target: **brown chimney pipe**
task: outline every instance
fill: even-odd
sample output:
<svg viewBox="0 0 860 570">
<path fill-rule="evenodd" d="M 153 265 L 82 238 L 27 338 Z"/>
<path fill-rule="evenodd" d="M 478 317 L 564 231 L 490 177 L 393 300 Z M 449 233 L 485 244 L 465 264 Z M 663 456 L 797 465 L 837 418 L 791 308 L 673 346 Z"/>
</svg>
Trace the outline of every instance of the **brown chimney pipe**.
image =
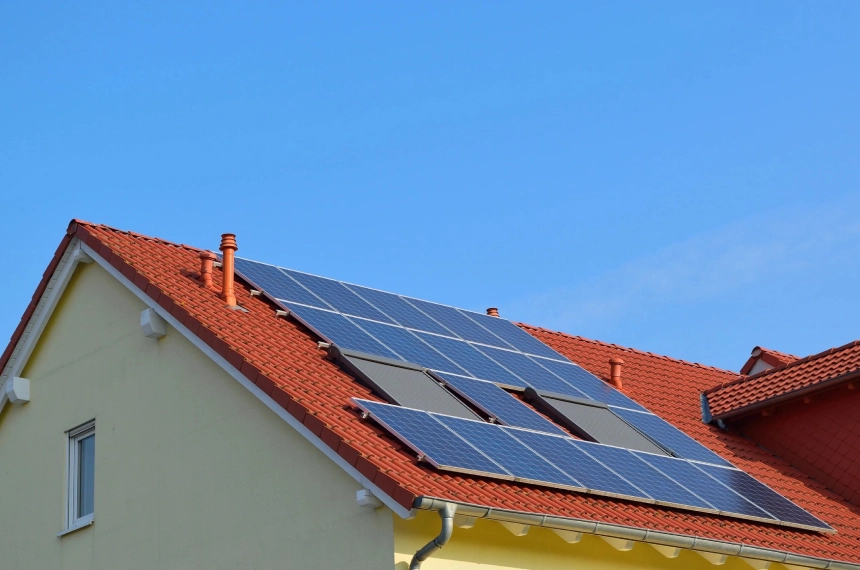
<svg viewBox="0 0 860 570">
<path fill-rule="evenodd" d="M 486 309 L 487 316 L 488 315 L 492 317 L 499 317 L 499 313 L 497 308 L 493 307 Z"/>
<path fill-rule="evenodd" d="M 621 358 L 614 357 L 609 360 L 609 363 L 611 368 L 610 379 L 609 383 L 617 389 L 621 390 L 622 388 L 621 373 L 622 365 L 624 362 Z"/>
<path fill-rule="evenodd" d="M 199 253 L 199 257 L 201 261 L 200 278 L 200 286 L 202 287 L 211 289 L 213 285 L 212 277 L 214 261 L 217 259 L 214 253 L 207 251 Z"/>
<path fill-rule="evenodd" d="M 221 297 L 229 307 L 236 307 L 236 298 L 234 292 L 234 252 L 238 249 L 235 238 L 235 234 L 222 234 L 222 240 L 219 248 L 222 252 L 222 269 L 223 281 Z"/>
</svg>

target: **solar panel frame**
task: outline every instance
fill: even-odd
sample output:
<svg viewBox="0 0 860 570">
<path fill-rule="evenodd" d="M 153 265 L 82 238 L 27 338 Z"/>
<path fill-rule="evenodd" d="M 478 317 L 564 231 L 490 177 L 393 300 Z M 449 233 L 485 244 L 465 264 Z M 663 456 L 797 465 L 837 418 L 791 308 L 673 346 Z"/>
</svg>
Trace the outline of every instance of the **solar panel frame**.
<svg viewBox="0 0 860 570">
<path fill-rule="evenodd" d="M 284 269 L 285 273 L 338 311 L 346 315 L 356 316 L 391 324 L 396 324 L 392 320 L 372 305 L 352 291 L 339 281 L 307 273 Z"/>
<path fill-rule="evenodd" d="M 345 349 L 401 360 L 403 359 L 340 313 L 300 305 L 284 304 L 290 311 L 292 315 L 322 338 Z"/>
<path fill-rule="evenodd" d="M 482 476 L 488 475 L 507 480 L 516 479 L 510 473 L 436 419 L 433 414 L 424 411 L 360 399 L 352 398 L 352 402 L 370 417 L 416 453 L 423 460 L 439 469 Z M 455 456 L 470 453 L 478 460 L 470 467 L 462 462 L 457 463 Z M 429 451 L 433 448 L 437 453 Z M 446 457 L 452 461 L 444 461 Z M 445 448 L 451 448 L 446 453 Z"/>
<path fill-rule="evenodd" d="M 827 529 L 833 531 L 832 527 L 761 482 L 741 470 L 711 465 L 690 463 L 696 468 L 742 496 L 775 518 L 784 523 L 791 523 L 815 530 Z"/>
<path fill-rule="evenodd" d="M 252 284 L 257 289 L 276 299 L 290 303 L 296 303 L 322 309 L 333 310 L 329 305 L 290 277 L 279 267 L 237 257 L 235 260 L 237 273 L 246 281 Z"/>
<path fill-rule="evenodd" d="M 504 425 L 513 426 L 549 433 L 554 433 L 563 436 L 567 434 L 560 428 L 507 392 L 494 383 L 461 376 L 433 371 L 434 375 L 444 382 L 449 389 Z"/>
<path fill-rule="evenodd" d="M 520 388 L 526 385 L 521 379 L 478 350 L 475 345 L 459 339 L 429 334 L 415 331 L 417 336 L 456 363 L 470 375 L 476 378 L 490 380 L 500 384 Z"/>
<path fill-rule="evenodd" d="M 660 446 L 678 457 L 712 464 L 733 467 L 730 463 L 712 451 L 665 420 L 650 412 L 639 412 L 613 406 L 609 406 L 612 411 L 629 424 L 654 441 Z"/>
<path fill-rule="evenodd" d="M 469 318 L 453 307 L 409 297 L 400 296 L 405 300 L 426 314 L 451 332 L 452 336 L 475 342 L 512 349 L 514 348 L 492 333 Z"/>
<path fill-rule="evenodd" d="M 435 415 L 437 419 L 459 436 L 514 476 L 517 481 L 567 489 L 581 489 L 577 481 L 526 446 L 496 425 L 478 421 L 466 420 L 450 416 Z"/>
<path fill-rule="evenodd" d="M 574 445 L 636 487 L 655 500 L 657 504 L 675 507 L 679 507 L 706 512 L 712 512 L 716 510 L 713 506 L 652 466 L 627 449 L 609 445 L 599 444 L 582 441 L 577 441 Z"/>
<path fill-rule="evenodd" d="M 398 295 L 358 285 L 342 283 L 348 288 L 398 324 L 406 328 L 446 335 L 453 334 L 441 325 L 406 301 Z"/>
<path fill-rule="evenodd" d="M 490 358 L 515 374 L 529 386 L 539 390 L 558 393 L 578 397 L 587 397 L 583 393 L 540 365 L 530 357 L 522 353 L 492 347 L 474 346 Z"/>
<path fill-rule="evenodd" d="M 504 341 L 513 348 L 523 353 L 557 359 L 566 360 L 563 356 L 536 338 L 508 320 L 462 309 L 456 309 L 461 313 L 466 316 Z"/>
<path fill-rule="evenodd" d="M 406 361 L 415 363 L 427 368 L 462 374 L 464 370 L 451 360 L 405 328 L 353 317 L 346 317 L 352 322 Z"/>
<path fill-rule="evenodd" d="M 645 408 L 619 392 L 605 382 L 581 367 L 569 361 L 564 362 L 536 357 L 536 361 L 575 388 L 586 398 L 621 407 L 646 411 Z"/>
</svg>

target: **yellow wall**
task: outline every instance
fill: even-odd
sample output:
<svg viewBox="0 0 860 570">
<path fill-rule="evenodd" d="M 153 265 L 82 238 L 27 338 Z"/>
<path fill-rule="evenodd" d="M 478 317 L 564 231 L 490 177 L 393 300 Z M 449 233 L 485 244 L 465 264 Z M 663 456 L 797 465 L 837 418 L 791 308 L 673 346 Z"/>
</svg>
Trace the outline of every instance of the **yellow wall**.
<svg viewBox="0 0 860 570">
<path fill-rule="evenodd" d="M 751 566 L 737 557 L 729 557 L 724 565 L 715 566 L 692 551 L 682 551 L 677 558 L 668 559 L 646 543 L 636 543 L 631 551 L 619 552 L 596 535 L 583 535 L 580 543 L 569 544 L 549 529 L 531 528 L 525 536 L 515 536 L 498 522 L 479 519 L 472 529 L 455 528 L 450 542 L 421 565 L 423 570 L 506 570 L 513 569 L 544 570 L 621 570 L 666 569 L 689 570 L 751 570 Z M 442 524 L 436 512 L 422 512 L 412 520 L 404 520 L 394 517 L 396 570 L 407 570 L 409 562 L 416 551 L 438 534 Z M 786 570 L 782 564 L 771 564 L 770 570 Z"/>
<path fill-rule="evenodd" d="M 142 336 L 138 313 L 147 307 L 95 263 L 79 267 L 22 376 L 31 379 L 32 402 L 21 406 L 7 406 L 0 416 L 0 569 L 84 569 L 305 569 L 321 567 L 391 568 L 393 547 L 392 512 L 384 508 L 375 511 L 357 506 L 354 497 L 359 485 L 172 328 L 161 341 Z M 65 430 L 96 418 L 95 525 L 58 538 L 64 519 Z"/>
</svg>

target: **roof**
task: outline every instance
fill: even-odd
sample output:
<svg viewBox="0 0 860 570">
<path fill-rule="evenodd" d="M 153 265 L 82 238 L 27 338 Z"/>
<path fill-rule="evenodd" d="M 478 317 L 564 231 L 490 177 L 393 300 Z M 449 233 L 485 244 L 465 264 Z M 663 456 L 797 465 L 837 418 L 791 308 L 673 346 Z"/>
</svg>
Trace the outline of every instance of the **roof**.
<svg viewBox="0 0 860 570">
<path fill-rule="evenodd" d="M 657 414 L 835 528 L 837 534 L 825 534 L 733 518 L 511 482 L 433 470 L 372 422 L 364 421 L 350 403 L 350 398 L 379 399 L 326 358 L 313 333 L 294 320 L 281 318 L 266 298 L 251 295 L 247 286 L 237 286 L 237 301 L 246 311 L 228 310 L 214 291 L 200 287 L 187 273 L 198 269 L 200 249 L 75 220 L 67 230 L 153 300 L 153 304 L 170 315 L 255 384 L 339 456 L 407 510 L 421 496 L 515 511 L 578 519 L 726 541 L 820 558 L 860 562 L 860 518 L 856 509 L 780 459 L 742 437 L 721 431 L 700 422 L 699 393 L 711 385 L 731 382 L 735 373 L 525 325 L 524 329 L 598 376 L 607 377 L 609 357 L 622 356 L 625 392 Z M 11 350 L 7 350 L 0 361 L 0 369 L 6 366 Z M 20 336 L 26 318 L 13 336 L 12 345 Z"/>
<path fill-rule="evenodd" d="M 756 346 L 751 352 L 750 356 L 739 372 L 742 375 L 748 375 L 754 366 L 760 359 L 771 367 L 778 367 L 798 359 L 800 357 L 762 347 Z"/>
<path fill-rule="evenodd" d="M 711 415 L 719 420 L 742 415 L 817 391 L 831 387 L 836 383 L 847 382 L 856 376 L 860 376 L 860 341 L 854 341 L 845 345 L 803 358 L 794 360 L 751 376 L 742 376 L 716 385 L 704 391 L 707 398 Z"/>
</svg>

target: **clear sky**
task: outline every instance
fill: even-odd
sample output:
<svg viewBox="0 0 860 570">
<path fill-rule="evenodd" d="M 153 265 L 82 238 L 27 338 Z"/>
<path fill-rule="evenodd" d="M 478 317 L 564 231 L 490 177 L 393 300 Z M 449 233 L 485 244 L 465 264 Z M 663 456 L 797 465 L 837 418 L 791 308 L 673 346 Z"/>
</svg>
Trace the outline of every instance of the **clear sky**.
<svg viewBox="0 0 860 570">
<path fill-rule="evenodd" d="M 0 337 L 10 336 L 71 217 L 78 217 L 202 247 L 216 248 L 222 232 L 236 232 L 242 256 L 471 309 L 499 306 L 502 316 L 567 332 L 737 370 L 756 344 L 804 356 L 860 337 L 857 286 L 860 277 L 860 2 L 521 2 L 183 3 L 35 2 L 0 3 L 0 193 L 2 197 Z"/>
</svg>

